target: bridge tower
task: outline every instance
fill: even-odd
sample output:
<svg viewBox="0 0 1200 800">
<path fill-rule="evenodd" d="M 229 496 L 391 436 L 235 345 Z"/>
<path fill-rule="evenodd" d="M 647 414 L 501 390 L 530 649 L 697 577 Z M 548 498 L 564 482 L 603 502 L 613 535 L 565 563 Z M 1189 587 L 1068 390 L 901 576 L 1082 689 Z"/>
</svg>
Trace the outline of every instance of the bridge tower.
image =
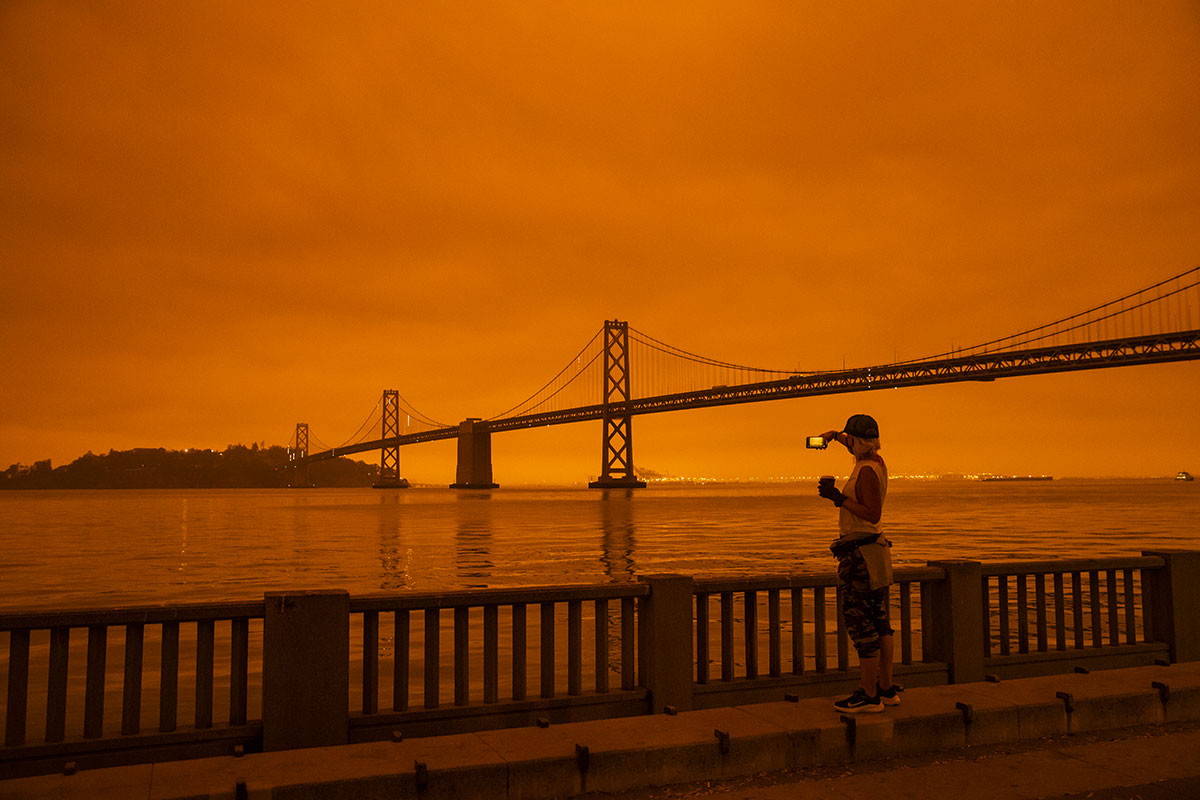
<svg viewBox="0 0 1200 800">
<path fill-rule="evenodd" d="M 409 488 L 409 482 L 400 476 L 399 465 L 399 444 L 397 440 L 400 434 L 399 417 L 399 391 L 394 390 L 383 390 L 382 411 L 382 440 L 379 483 L 373 484 L 373 488 Z"/>
<path fill-rule="evenodd" d="M 309 428 L 308 423 L 297 422 L 295 436 L 295 447 L 288 451 L 289 487 L 307 487 L 311 485 L 308 474 Z M 298 472 L 302 466 L 303 472 Z"/>
<path fill-rule="evenodd" d="M 637 479 L 634 471 L 632 429 L 632 415 L 629 407 L 630 395 L 629 384 L 630 380 L 628 323 L 615 320 L 606 320 L 604 332 L 604 372 L 602 470 L 600 479 L 589 483 L 589 488 L 644 488 L 646 483 Z"/>
</svg>

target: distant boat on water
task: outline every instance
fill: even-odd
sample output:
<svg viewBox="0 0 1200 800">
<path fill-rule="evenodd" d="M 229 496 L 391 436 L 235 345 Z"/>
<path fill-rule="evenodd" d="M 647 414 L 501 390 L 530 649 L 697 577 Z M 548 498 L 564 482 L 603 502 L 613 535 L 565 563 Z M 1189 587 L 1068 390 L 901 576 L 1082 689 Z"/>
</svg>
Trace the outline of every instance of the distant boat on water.
<svg viewBox="0 0 1200 800">
<path fill-rule="evenodd" d="M 1180 481 L 1193 481 L 1194 477 L 1186 471 L 1179 471 L 1177 475 L 1175 476 L 1175 480 Z"/>
<path fill-rule="evenodd" d="M 1032 481 L 1048 481 L 1053 480 L 1053 476 L 1042 475 L 1038 476 L 1028 475 L 1023 476 L 1011 475 L 983 475 L 978 478 L 979 481 L 988 482 Z"/>
</svg>

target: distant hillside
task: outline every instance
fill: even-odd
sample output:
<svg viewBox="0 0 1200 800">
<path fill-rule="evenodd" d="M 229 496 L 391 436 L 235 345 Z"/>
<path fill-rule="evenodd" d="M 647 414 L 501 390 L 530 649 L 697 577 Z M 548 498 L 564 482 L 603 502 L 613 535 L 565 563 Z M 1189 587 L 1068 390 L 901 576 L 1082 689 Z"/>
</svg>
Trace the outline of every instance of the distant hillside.
<svg viewBox="0 0 1200 800">
<path fill-rule="evenodd" d="M 284 488 L 303 479 L 288 468 L 287 449 L 277 446 L 260 448 L 256 443 L 250 447 L 231 445 L 221 452 L 206 449 L 170 450 L 162 448 L 140 448 L 97 455 L 90 452 L 67 465 L 53 468 L 49 459 L 31 465 L 14 464 L 0 474 L 0 489 L 279 488 Z M 378 466 L 344 458 L 312 463 L 308 470 L 309 483 L 324 487 L 350 487 L 369 486 L 378 480 Z"/>
</svg>

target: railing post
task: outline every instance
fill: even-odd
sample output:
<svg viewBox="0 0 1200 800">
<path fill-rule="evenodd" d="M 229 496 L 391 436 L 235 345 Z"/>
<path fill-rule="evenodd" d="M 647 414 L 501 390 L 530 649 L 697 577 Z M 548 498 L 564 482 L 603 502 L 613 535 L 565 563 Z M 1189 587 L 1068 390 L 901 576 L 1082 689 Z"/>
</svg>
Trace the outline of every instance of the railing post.
<svg viewBox="0 0 1200 800">
<path fill-rule="evenodd" d="M 1148 640 L 1166 643 L 1169 647 L 1169 655 L 1172 662 L 1193 661 L 1200 660 L 1200 615 L 1196 614 L 1200 606 L 1200 551 L 1178 550 L 1142 551 L 1143 556 L 1162 557 L 1166 564 L 1160 569 L 1143 569 L 1142 588 L 1144 610 Z"/>
<path fill-rule="evenodd" d="M 982 599 L 983 582 L 980 562 L 965 560 L 928 561 L 929 566 L 944 570 L 946 579 L 929 583 L 928 599 L 930 603 L 929 629 L 924 644 L 926 658 L 948 663 L 950 683 L 978 682 L 984 679 L 982 641 L 984 626 Z"/>
<path fill-rule="evenodd" d="M 262 690 L 263 746 L 264 751 L 344 744 L 348 742 L 349 716 L 349 595 L 344 590 L 266 593 L 265 597 Z"/>
<path fill-rule="evenodd" d="M 650 594 L 639 599 L 638 628 L 638 661 L 639 683 L 649 690 L 650 713 L 661 713 L 668 705 L 680 710 L 690 710 L 693 705 L 693 579 L 689 576 L 661 574 L 639 576 L 638 581 L 649 584 Z"/>
</svg>

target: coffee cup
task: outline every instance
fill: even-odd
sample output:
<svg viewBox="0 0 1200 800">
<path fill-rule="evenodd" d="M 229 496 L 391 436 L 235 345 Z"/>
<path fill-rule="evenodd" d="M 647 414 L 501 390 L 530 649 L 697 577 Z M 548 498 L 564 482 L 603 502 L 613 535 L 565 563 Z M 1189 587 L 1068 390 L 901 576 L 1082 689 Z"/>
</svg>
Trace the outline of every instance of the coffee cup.
<svg viewBox="0 0 1200 800">
<path fill-rule="evenodd" d="M 835 483 L 835 477 L 831 475 L 824 475 L 819 478 L 819 486 L 822 488 L 832 488 Z"/>
</svg>

